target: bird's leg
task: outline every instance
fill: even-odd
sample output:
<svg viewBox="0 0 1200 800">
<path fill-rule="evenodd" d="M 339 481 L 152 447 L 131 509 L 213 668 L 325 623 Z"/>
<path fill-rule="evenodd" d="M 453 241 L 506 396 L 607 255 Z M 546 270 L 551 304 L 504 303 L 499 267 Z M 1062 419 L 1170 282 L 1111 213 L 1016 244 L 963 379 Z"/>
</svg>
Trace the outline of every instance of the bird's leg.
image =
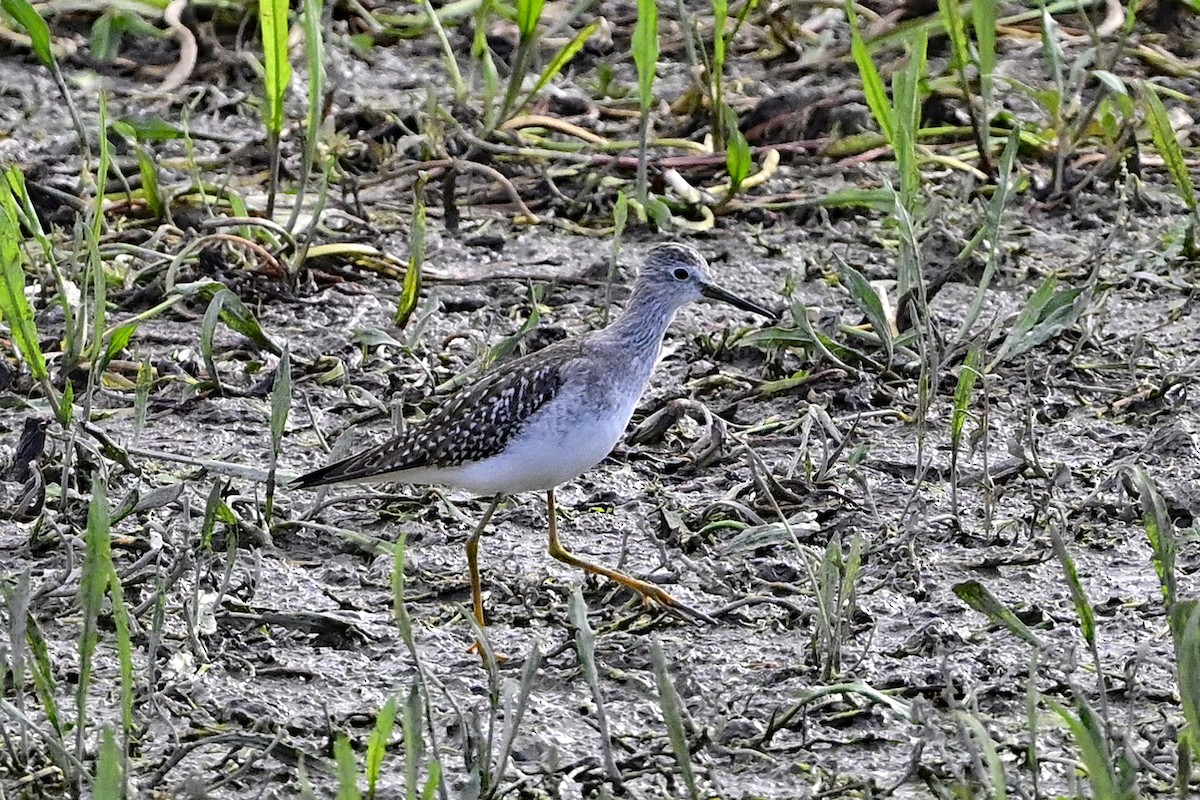
<svg viewBox="0 0 1200 800">
<path fill-rule="evenodd" d="M 485 626 L 482 598 L 481 581 L 477 558 L 479 541 L 483 532 L 504 496 L 498 493 L 492 499 L 481 520 L 467 541 L 466 547 L 471 586 L 474 615 L 481 629 Z"/>
<path fill-rule="evenodd" d="M 683 604 L 657 585 L 638 579 L 617 570 L 593 563 L 578 557 L 566 550 L 558 537 L 556 514 L 556 503 L 553 489 L 547 491 L 549 530 L 549 554 L 556 559 L 588 572 L 606 577 L 634 591 L 645 600 L 654 600 L 668 610 L 698 619 L 716 625 L 716 620 L 704 612 Z"/>
</svg>

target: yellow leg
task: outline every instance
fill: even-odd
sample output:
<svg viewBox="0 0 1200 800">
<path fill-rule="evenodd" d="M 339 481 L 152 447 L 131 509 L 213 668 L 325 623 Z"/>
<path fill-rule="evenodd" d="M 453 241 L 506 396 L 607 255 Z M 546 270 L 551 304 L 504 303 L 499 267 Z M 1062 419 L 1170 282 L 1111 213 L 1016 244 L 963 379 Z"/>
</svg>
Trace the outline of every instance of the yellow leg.
<svg viewBox="0 0 1200 800">
<path fill-rule="evenodd" d="M 481 629 L 485 626 L 482 598 L 481 581 L 478 563 L 478 549 L 479 541 L 483 532 L 502 499 L 502 495 L 496 494 L 481 520 L 467 541 L 466 545 L 468 565 L 470 574 L 473 608 L 474 614 Z"/>
<path fill-rule="evenodd" d="M 713 624 L 717 621 L 707 614 L 680 602 L 660 587 L 633 577 L 617 570 L 593 563 L 578 557 L 566 550 L 559 538 L 557 528 L 555 495 L 552 489 L 547 492 L 549 531 L 549 554 L 556 559 L 590 573 L 601 575 L 634 591 L 647 601 L 652 600 L 666 608 Z"/>
</svg>

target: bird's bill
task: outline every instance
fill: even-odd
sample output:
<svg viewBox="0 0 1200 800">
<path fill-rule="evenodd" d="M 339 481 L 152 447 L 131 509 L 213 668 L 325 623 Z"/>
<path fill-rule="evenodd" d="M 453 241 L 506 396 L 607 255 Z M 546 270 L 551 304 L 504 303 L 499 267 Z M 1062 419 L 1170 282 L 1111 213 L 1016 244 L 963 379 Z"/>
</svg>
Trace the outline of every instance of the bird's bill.
<svg viewBox="0 0 1200 800">
<path fill-rule="evenodd" d="M 705 297 L 724 302 L 746 311 L 758 314 L 771 319 L 778 319 L 777 314 L 751 301 L 741 297 L 713 284 L 707 284 L 702 287 L 701 292 Z"/>
</svg>

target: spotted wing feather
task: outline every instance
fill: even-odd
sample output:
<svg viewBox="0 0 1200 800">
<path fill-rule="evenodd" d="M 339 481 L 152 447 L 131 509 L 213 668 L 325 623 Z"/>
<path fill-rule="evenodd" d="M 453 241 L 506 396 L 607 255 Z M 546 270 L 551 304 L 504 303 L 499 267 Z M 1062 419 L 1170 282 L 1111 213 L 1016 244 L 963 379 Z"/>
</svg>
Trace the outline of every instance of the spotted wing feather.
<svg viewBox="0 0 1200 800">
<path fill-rule="evenodd" d="M 424 420 L 410 427 L 401 434 L 373 448 L 299 477 L 291 484 L 291 488 L 303 488 L 339 482 L 361 480 L 412 469 L 449 468 L 497 455 L 530 417 L 555 396 L 563 385 L 563 371 L 569 352 L 542 351 L 513 362 L 485 375 L 472 386 L 461 391 L 435 410 Z"/>
</svg>

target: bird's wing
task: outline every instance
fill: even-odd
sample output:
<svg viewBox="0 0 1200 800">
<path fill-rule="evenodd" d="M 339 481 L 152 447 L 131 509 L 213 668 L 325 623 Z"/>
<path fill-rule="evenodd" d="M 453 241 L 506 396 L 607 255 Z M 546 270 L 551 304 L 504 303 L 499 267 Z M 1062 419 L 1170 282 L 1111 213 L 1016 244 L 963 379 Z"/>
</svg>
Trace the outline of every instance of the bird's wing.
<svg viewBox="0 0 1200 800">
<path fill-rule="evenodd" d="M 494 369 L 435 409 L 428 417 L 397 436 L 375 447 L 301 476 L 290 484 L 290 488 L 303 488 L 339 482 L 361 480 L 412 469 L 452 467 L 497 455 L 531 416 L 557 395 L 564 382 L 564 371 L 575 355 L 572 349 L 555 345 Z"/>
</svg>

